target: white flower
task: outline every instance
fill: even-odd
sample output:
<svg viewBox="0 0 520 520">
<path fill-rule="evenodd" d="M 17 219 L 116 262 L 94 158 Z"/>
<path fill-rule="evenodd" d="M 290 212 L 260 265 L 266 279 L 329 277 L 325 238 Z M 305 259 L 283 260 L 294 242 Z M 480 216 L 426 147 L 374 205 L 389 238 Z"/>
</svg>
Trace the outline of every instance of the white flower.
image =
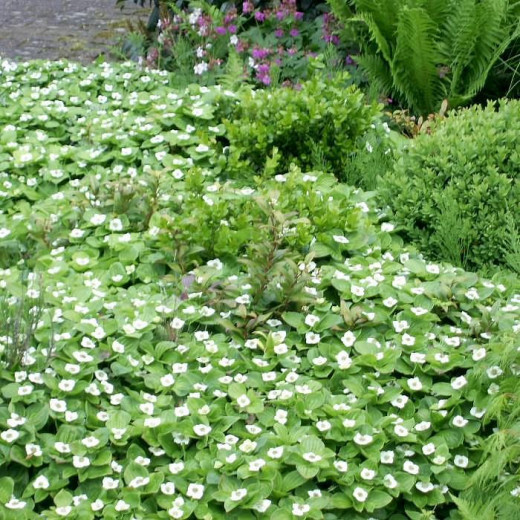
<svg viewBox="0 0 520 520">
<path fill-rule="evenodd" d="M 90 459 L 87 457 L 80 456 L 74 455 L 73 458 L 73 466 L 77 468 L 82 468 L 90 466 Z"/>
<path fill-rule="evenodd" d="M 423 364 L 426 362 L 426 355 L 422 353 L 416 353 L 416 352 L 410 354 L 410 361 L 414 363 Z"/>
<path fill-rule="evenodd" d="M 342 343 L 347 347 L 352 347 L 356 340 L 356 336 L 350 331 L 346 331 L 348 332 L 345 332 L 341 339 Z"/>
<path fill-rule="evenodd" d="M 392 297 L 388 297 L 382 301 L 383 305 L 384 305 L 389 308 L 395 306 L 398 302 L 399 301 Z"/>
<path fill-rule="evenodd" d="M 286 354 L 288 351 L 288 347 L 285 343 L 281 343 L 277 345 L 275 345 L 273 351 L 274 349 L 275 354 L 280 355 Z"/>
<path fill-rule="evenodd" d="M 367 468 L 363 468 L 360 473 L 360 477 L 365 480 L 372 480 L 375 478 L 376 474 L 377 473 L 373 470 Z"/>
<path fill-rule="evenodd" d="M 65 412 L 67 409 L 67 405 L 66 401 L 62 400 L 54 399 L 50 399 L 49 404 L 49 406 L 52 411 L 60 413 L 61 412 Z"/>
<path fill-rule="evenodd" d="M 267 453 L 267 454 L 270 458 L 277 459 L 281 458 L 283 454 L 284 450 L 284 448 L 282 447 L 276 447 L 274 448 L 270 448 Z"/>
<path fill-rule="evenodd" d="M 127 503 L 123 500 L 119 500 L 117 501 L 114 507 L 116 511 L 120 512 L 129 510 L 130 508 L 130 504 Z"/>
<path fill-rule="evenodd" d="M 205 489 L 204 485 L 199 484 L 195 484 L 191 483 L 188 487 L 186 493 L 187 496 L 194 499 L 195 500 L 200 500 L 203 496 Z"/>
<path fill-rule="evenodd" d="M 396 454 L 392 451 L 384 451 L 380 452 L 380 460 L 382 464 L 393 464 L 395 455 Z"/>
<path fill-rule="evenodd" d="M 467 379 L 463 376 L 460 376 L 456 378 L 451 382 L 452 389 L 459 389 L 463 387 L 468 383 Z"/>
<path fill-rule="evenodd" d="M 145 477 L 137 476 L 129 482 L 128 486 L 131 488 L 137 488 L 142 487 L 148 485 L 150 481 L 150 477 Z"/>
<path fill-rule="evenodd" d="M 338 460 L 339 461 L 334 461 L 334 463 L 333 464 L 336 470 L 341 473 L 344 473 L 348 471 L 348 464 L 346 461 Z"/>
<path fill-rule="evenodd" d="M 315 357 L 317 358 L 312 359 L 312 364 L 317 366 L 321 366 L 326 364 L 328 360 L 326 359 L 328 358 L 321 356 Z"/>
<path fill-rule="evenodd" d="M 25 508 L 26 504 L 26 502 L 20 500 L 15 498 L 14 496 L 11 496 L 10 500 L 5 505 L 6 508 L 11 509 L 21 509 Z"/>
<path fill-rule="evenodd" d="M 356 424 L 356 420 L 354 419 L 350 419 L 346 418 L 348 419 L 344 419 L 342 423 L 345 428 L 353 428 Z"/>
<path fill-rule="evenodd" d="M 475 349 L 472 354 L 472 357 L 474 361 L 478 361 L 486 357 L 487 353 L 486 349 L 484 347 L 480 347 L 482 348 Z"/>
<path fill-rule="evenodd" d="M 194 73 L 197 75 L 201 75 L 208 70 L 208 63 L 204 62 L 200 62 L 194 66 Z"/>
<path fill-rule="evenodd" d="M 243 394 L 237 398 L 237 404 L 241 407 L 246 407 L 250 405 L 251 404 L 251 400 L 249 399 L 247 395 Z"/>
<path fill-rule="evenodd" d="M 399 333 L 409 328 L 410 327 L 409 323 L 405 320 L 400 320 L 402 321 L 393 321 L 393 326 L 396 333 Z"/>
<path fill-rule="evenodd" d="M 25 447 L 26 455 L 27 453 L 27 458 L 36 457 L 42 456 L 43 452 L 40 446 L 36 444 L 28 443 Z"/>
<path fill-rule="evenodd" d="M 240 450 L 245 453 L 249 453 L 253 452 L 256 448 L 257 447 L 257 443 L 248 439 L 246 439 L 239 447 Z"/>
<path fill-rule="evenodd" d="M 360 286 L 352 285 L 351 287 L 351 291 L 353 295 L 361 297 L 362 295 L 363 297 L 365 293 L 365 289 L 364 288 Z"/>
<path fill-rule="evenodd" d="M 402 341 L 403 345 L 412 346 L 415 344 L 416 340 L 417 339 L 413 336 L 406 333 L 402 335 Z"/>
<path fill-rule="evenodd" d="M 383 482 L 384 486 L 390 489 L 393 489 L 398 486 L 398 482 L 396 480 L 391 474 L 387 474 L 383 479 Z"/>
<path fill-rule="evenodd" d="M 472 407 L 470 411 L 470 415 L 479 419 L 483 417 L 485 414 L 487 410 L 485 409 L 480 409 L 476 407 Z"/>
<path fill-rule="evenodd" d="M 322 459 L 323 458 L 319 455 L 312 452 L 305 452 L 307 453 L 303 453 L 302 457 L 307 461 L 312 463 L 321 461 Z"/>
<path fill-rule="evenodd" d="M 17 430 L 11 429 L 7 429 L 9 430 L 3 431 L 0 435 L 1 439 L 8 443 L 12 443 L 13 442 L 19 438 L 20 434 Z"/>
<path fill-rule="evenodd" d="M 318 421 L 316 424 L 317 429 L 322 432 L 330 430 L 332 427 L 332 426 L 330 422 L 326 420 L 322 420 L 324 421 Z"/>
<path fill-rule="evenodd" d="M 341 235 L 333 235 L 333 240 L 338 243 L 342 244 L 346 244 L 349 243 L 349 239 Z"/>
<path fill-rule="evenodd" d="M 315 344 L 319 343 L 321 338 L 319 334 L 312 332 L 307 332 L 305 336 L 306 342 L 308 344 Z"/>
<path fill-rule="evenodd" d="M 100 225 L 104 223 L 106 219 L 106 215 L 102 214 L 94 214 L 90 219 L 90 223 L 94 225 Z"/>
<path fill-rule="evenodd" d="M 82 439 L 81 443 L 85 446 L 89 448 L 96 447 L 98 444 L 99 446 L 100 441 L 99 439 L 93 436 L 90 436 L 83 439 Z"/>
<path fill-rule="evenodd" d="M 466 468 L 468 465 L 469 461 L 468 457 L 460 455 L 456 455 L 454 458 L 454 462 L 455 466 L 462 468 Z"/>
<path fill-rule="evenodd" d="M 399 395 L 391 401 L 391 404 L 396 407 L 400 409 L 404 408 L 407 403 L 409 400 L 408 396 L 404 395 Z"/>
<path fill-rule="evenodd" d="M 396 435 L 400 437 L 404 437 L 408 436 L 409 432 L 408 429 L 403 426 L 399 424 L 398 424 L 394 426 L 394 432 Z"/>
<path fill-rule="evenodd" d="M 47 489 L 50 485 L 49 480 L 43 475 L 41 475 L 37 477 L 33 483 L 34 490 L 35 489 Z"/>
<path fill-rule="evenodd" d="M 415 378 L 409 378 L 407 382 L 410 389 L 413 390 L 421 390 L 423 387 L 421 380 L 417 377 L 413 377 Z"/>
<path fill-rule="evenodd" d="M 59 442 L 55 442 L 54 447 L 57 451 L 63 454 L 70 453 L 71 449 L 69 444 L 61 442 L 57 441 Z"/>
<path fill-rule="evenodd" d="M 366 434 L 356 433 L 356 434 L 353 439 L 356 444 L 361 445 L 367 445 L 373 442 L 373 437 L 370 435 Z"/>
<path fill-rule="evenodd" d="M 351 367 L 352 363 L 352 359 L 346 351 L 341 351 L 336 355 L 336 359 L 338 363 L 338 367 L 342 370 L 346 370 Z"/>
<path fill-rule="evenodd" d="M 431 426 L 431 423 L 426 421 L 423 421 L 415 425 L 415 430 L 418 431 L 424 431 L 428 430 Z"/>
<path fill-rule="evenodd" d="M 457 427 L 461 427 L 461 428 L 467 425 L 468 421 L 463 417 L 459 415 L 458 415 L 453 418 L 452 424 Z"/>
<path fill-rule="evenodd" d="M 107 490 L 112 489 L 116 489 L 119 485 L 119 481 L 118 479 L 114 479 L 110 477 L 104 477 L 102 481 L 102 485 L 103 489 Z"/>
<path fill-rule="evenodd" d="M 104 508 L 104 503 L 102 500 L 98 499 L 97 500 L 91 503 L 91 509 L 94 511 L 98 511 Z"/>
<path fill-rule="evenodd" d="M 310 314 L 305 317 L 305 324 L 312 327 L 313 326 L 318 323 L 319 323 L 320 319 L 318 316 L 311 314 Z"/>
<path fill-rule="evenodd" d="M 381 224 L 381 231 L 386 232 L 392 232 L 395 228 L 394 224 L 386 222 Z"/>
<path fill-rule="evenodd" d="M 310 506 L 307 504 L 296 504 L 296 503 L 292 505 L 292 514 L 299 517 L 303 516 L 310 511 Z"/>
<path fill-rule="evenodd" d="M 173 474 L 177 474 L 184 470 L 184 463 L 181 461 L 178 462 L 170 463 L 168 467 L 169 471 Z"/>
<path fill-rule="evenodd" d="M 247 489 L 243 488 L 239 488 L 231 493 L 230 500 L 233 501 L 237 502 L 241 500 L 245 497 L 247 496 Z"/>
<path fill-rule="evenodd" d="M 404 462 L 403 466 L 403 470 L 408 473 L 410 474 L 417 475 L 419 472 L 419 466 L 408 460 Z"/>
<path fill-rule="evenodd" d="M 422 447 L 422 451 L 424 455 L 429 455 L 435 452 L 436 448 L 436 447 L 434 443 L 428 443 Z"/>
<path fill-rule="evenodd" d="M 193 425 L 193 430 L 195 434 L 199 436 L 203 436 L 207 435 L 212 431 L 212 427 L 203 424 Z"/>
<path fill-rule="evenodd" d="M 353 492 L 353 496 L 357 501 L 362 503 L 365 502 L 368 497 L 368 494 L 366 490 L 360 487 L 356 487 Z"/>
<path fill-rule="evenodd" d="M 149 417 L 144 420 L 144 426 L 150 428 L 155 428 L 159 426 L 162 422 L 161 418 L 159 417 Z"/>
<path fill-rule="evenodd" d="M 162 493 L 169 496 L 175 494 L 175 484 L 172 482 L 165 482 L 167 483 L 162 483 L 160 488 Z"/>
<path fill-rule="evenodd" d="M 261 470 L 262 468 L 266 463 L 267 462 L 263 459 L 257 459 L 255 460 L 250 462 L 249 465 L 249 470 L 252 471 L 256 472 Z"/>
<path fill-rule="evenodd" d="M 417 482 L 415 486 L 418 490 L 424 493 L 427 493 L 433 490 L 435 486 L 430 482 Z"/>
<path fill-rule="evenodd" d="M 173 329 L 178 330 L 182 329 L 185 323 L 186 322 L 178 318 L 174 318 L 170 323 L 170 325 Z"/>
<path fill-rule="evenodd" d="M 498 377 L 503 374 L 503 370 L 498 366 L 493 366 L 489 368 L 488 368 L 486 372 L 489 379 L 494 379 Z"/>
</svg>

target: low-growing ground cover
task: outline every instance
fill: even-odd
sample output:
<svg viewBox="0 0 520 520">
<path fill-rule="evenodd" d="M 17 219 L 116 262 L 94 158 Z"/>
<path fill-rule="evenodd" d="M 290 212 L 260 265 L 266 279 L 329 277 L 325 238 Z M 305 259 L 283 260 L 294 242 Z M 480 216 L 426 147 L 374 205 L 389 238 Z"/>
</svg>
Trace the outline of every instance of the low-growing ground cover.
<svg viewBox="0 0 520 520">
<path fill-rule="evenodd" d="M 0 79 L 0 164 L 1 178 L 0 247 L 2 307 L 23 317 L 17 327 L 0 332 L 2 360 L 0 399 L 0 518 L 199 518 L 342 519 L 459 518 L 455 504 L 475 472 L 486 465 L 488 440 L 500 433 L 506 446 L 516 427 L 496 420 L 513 409 L 511 392 L 518 375 L 519 296 L 507 280 L 487 280 L 448 265 L 431 263 L 407 249 L 373 202 L 373 195 L 339 183 L 332 175 L 293 169 L 270 178 L 227 179 L 224 128 L 219 118 L 230 110 L 235 94 L 216 88 L 192 87 L 183 93 L 169 90 L 164 73 L 142 72 L 130 65 L 106 65 L 85 69 L 65 63 L 3 64 Z M 520 492 L 514 457 L 499 468 L 503 504 L 513 516 Z M 31 311 L 39 316 L 34 332 L 29 329 Z"/>
</svg>

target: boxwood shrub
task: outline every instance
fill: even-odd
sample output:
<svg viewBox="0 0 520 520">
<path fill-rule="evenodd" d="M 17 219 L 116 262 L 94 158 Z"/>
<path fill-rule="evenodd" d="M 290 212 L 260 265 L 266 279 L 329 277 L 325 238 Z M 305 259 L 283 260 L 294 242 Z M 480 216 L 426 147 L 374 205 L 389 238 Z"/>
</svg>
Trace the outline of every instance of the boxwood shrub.
<svg viewBox="0 0 520 520">
<path fill-rule="evenodd" d="M 230 141 L 230 151 L 233 168 L 239 172 L 262 172 L 266 166 L 271 174 L 285 172 L 292 161 L 303 169 L 312 169 L 317 167 L 331 171 L 341 179 L 349 158 L 349 154 L 355 149 L 357 139 L 378 119 L 379 111 L 377 104 L 369 105 L 361 91 L 353 85 L 347 86 L 347 77 L 341 74 L 331 79 L 314 78 L 302 84 L 300 89 L 284 89 L 259 91 L 249 90 L 243 93 L 232 120 L 226 122 L 227 135 Z"/>
<path fill-rule="evenodd" d="M 485 109 L 476 106 L 450 114 L 447 119 L 439 121 L 432 129 L 432 135 L 421 134 L 403 150 L 393 169 L 389 171 L 380 184 L 381 199 L 393 210 L 393 217 L 409 239 L 416 243 L 423 252 L 433 258 L 458 261 L 470 268 L 485 268 L 494 265 L 504 265 L 508 215 L 518 220 L 520 211 L 520 101 L 515 100 L 486 105 Z"/>
</svg>

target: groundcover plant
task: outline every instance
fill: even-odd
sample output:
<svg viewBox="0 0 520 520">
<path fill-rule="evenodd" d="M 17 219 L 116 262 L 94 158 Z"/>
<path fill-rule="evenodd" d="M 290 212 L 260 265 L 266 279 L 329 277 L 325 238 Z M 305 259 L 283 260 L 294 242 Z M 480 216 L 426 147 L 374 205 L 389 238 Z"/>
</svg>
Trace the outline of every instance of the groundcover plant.
<svg viewBox="0 0 520 520">
<path fill-rule="evenodd" d="M 371 200 L 373 195 L 339 183 L 332 175 L 296 169 L 268 179 L 225 180 L 226 152 L 219 143 L 223 130 L 216 115 L 235 98 L 233 93 L 196 86 L 180 93 L 167 89 L 168 76 L 122 64 L 81 68 L 64 62 L 15 64 L 3 61 L 0 79 L 0 246 L 2 311 L 18 324 L 14 328 L 2 321 L 0 336 L 0 518 L 152 519 L 156 518 L 245 519 L 342 519 L 457 518 L 453 501 L 483 461 L 487 439 L 497 424 L 486 420 L 505 378 L 518 376 L 519 295 L 508 286 L 447 265 L 430 263 L 406 248 Z M 503 474 L 509 496 L 520 495 L 518 478 Z M 512 352 L 507 365 L 493 361 L 504 349 Z M 39 319 L 32 328 L 30 313 Z"/>
</svg>

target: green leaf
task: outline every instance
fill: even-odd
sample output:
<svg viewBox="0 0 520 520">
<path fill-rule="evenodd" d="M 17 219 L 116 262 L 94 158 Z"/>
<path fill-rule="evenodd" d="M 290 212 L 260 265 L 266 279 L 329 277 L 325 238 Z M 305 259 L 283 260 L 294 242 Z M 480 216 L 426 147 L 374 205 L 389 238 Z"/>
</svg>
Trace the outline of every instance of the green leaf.
<svg viewBox="0 0 520 520">
<path fill-rule="evenodd" d="M 4 504 L 8 502 L 13 494 L 14 488 L 14 482 L 11 478 L 7 477 L 2 477 L 0 480 L 0 503 Z"/>
<path fill-rule="evenodd" d="M 305 483 L 309 477 L 304 476 L 298 471 L 291 471 L 293 472 L 286 473 L 283 477 L 282 484 L 282 488 L 283 492 L 288 492 L 299 487 Z"/>
</svg>

